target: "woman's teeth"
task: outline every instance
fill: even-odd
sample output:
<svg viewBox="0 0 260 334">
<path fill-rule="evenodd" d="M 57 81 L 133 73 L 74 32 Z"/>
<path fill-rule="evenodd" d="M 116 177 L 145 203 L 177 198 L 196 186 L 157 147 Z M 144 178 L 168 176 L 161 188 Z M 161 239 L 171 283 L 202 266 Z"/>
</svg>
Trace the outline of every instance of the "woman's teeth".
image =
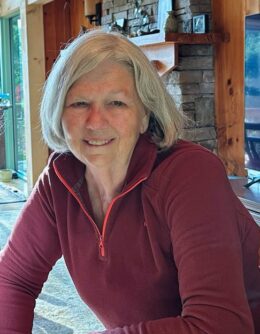
<svg viewBox="0 0 260 334">
<path fill-rule="evenodd" d="M 87 140 L 87 143 L 91 145 L 99 146 L 104 145 L 110 142 L 110 140 Z"/>
</svg>

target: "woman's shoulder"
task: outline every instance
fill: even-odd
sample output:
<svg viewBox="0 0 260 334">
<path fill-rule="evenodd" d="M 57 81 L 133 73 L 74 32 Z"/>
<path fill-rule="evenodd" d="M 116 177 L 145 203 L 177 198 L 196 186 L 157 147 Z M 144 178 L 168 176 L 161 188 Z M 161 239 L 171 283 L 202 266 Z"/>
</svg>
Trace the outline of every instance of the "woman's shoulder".
<svg viewBox="0 0 260 334">
<path fill-rule="evenodd" d="M 58 152 L 52 152 L 49 156 L 48 161 L 45 167 L 40 175 L 38 179 L 38 186 L 43 185 L 44 187 L 49 186 L 50 188 L 50 184 L 60 183 L 60 176 L 66 178 L 71 175 L 74 175 L 79 168 L 78 165 L 76 169 L 76 164 L 80 165 L 77 159 L 69 152 L 60 153 Z"/>
<path fill-rule="evenodd" d="M 59 164 L 61 160 L 62 161 L 71 159 L 74 160 L 74 157 L 71 152 L 67 151 L 68 152 L 58 152 L 54 151 L 52 152 L 51 152 L 48 158 L 47 168 L 48 167 L 54 167 L 52 166 L 57 163 Z"/>
<path fill-rule="evenodd" d="M 218 182 L 227 182 L 227 174 L 224 166 L 219 157 L 208 149 L 198 144 L 184 140 L 179 140 L 169 150 L 159 152 L 151 175 L 150 176 L 148 183 L 155 188 L 164 185 L 178 185 L 182 186 L 188 180 L 192 183 L 195 179 L 203 182 L 208 182 L 209 179 L 214 179 Z"/>
<path fill-rule="evenodd" d="M 61 152 L 63 153 L 56 152 L 52 152 L 49 157 L 48 160 L 46 167 L 47 172 L 49 173 L 53 171 L 57 174 L 66 174 L 70 175 L 72 171 L 75 173 L 75 171 L 79 169 L 81 170 L 83 164 L 69 151 L 65 152 Z"/>
<path fill-rule="evenodd" d="M 171 167 L 180 165 L 182 169 L 189 164 L 189 169 L 197 166 L 192 163 L 208 164 L 206 163 L 212 164 L 216 164 L 224 168 L 222 162 L 215 153 L 204 147 L 202 145 L 185 140 L 178 140 L 173 146 L 166 150 L 158 153 L 156 164 L 156 167 L 163 168 L 167 167 L 170 165 Z"/>
</svg>

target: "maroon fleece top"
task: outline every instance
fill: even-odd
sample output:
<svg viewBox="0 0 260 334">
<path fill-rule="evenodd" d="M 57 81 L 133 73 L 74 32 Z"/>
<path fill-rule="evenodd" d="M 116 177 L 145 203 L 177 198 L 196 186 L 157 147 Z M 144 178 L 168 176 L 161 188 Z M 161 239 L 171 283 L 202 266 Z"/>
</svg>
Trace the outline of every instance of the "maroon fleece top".
<svg viewBox="0 0 260 334">
<path fill-rule="evenodd" d="M 85 166 L 70 153 L 53 155 L 38 181 L 19 218 L 9 241 L 1 254 L 0 263 L 0 334 L 27 334 L 31 332 L 35 301 L 55 262 L 63 255 L 68 269 L 80 296 L 96 314 L 106 327 L 105 334 L 254 334 L 253 319 L 256 327 L 256 333 L 260 334 L 260 271 L 257 266 L 258 258 L 257 254 L 260 243 L 260 229 L 233 193 L 222 164 L 216 156 L 200 146 L 181 140 L 169 150 L 158 154 L 155 145 L 151 144 L 145 136 L 141 136 L 134 151 L 122 192 L 110 203 L 101 232 L 93 220 L 92 209 L 84 176 Z"/>
</svg>

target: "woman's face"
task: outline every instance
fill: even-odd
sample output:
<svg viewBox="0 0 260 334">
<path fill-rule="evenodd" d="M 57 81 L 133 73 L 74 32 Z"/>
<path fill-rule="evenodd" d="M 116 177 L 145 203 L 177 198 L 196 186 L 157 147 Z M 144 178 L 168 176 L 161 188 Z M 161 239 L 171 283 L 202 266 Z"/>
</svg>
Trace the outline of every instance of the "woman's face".
<svg viewBox="0 0 260 334">
<path fill-rule="evenodd" d="M 68 92 L 65 102 L 65 106 L 62 118 L 62 125 L 66 142 L 72 153 L 81 161 L 89 167 L 113 167 L 128 166 L 133 150 L 140 134 L 146 131 L 148 124 L 148 117 L 140 100 L 136 91 L 133 76 L 125 66 L 111 62 L 105 61 L 100 64 L 92 71 L 84 75 L 77 81 L 73 85 Z"/>
</svg>

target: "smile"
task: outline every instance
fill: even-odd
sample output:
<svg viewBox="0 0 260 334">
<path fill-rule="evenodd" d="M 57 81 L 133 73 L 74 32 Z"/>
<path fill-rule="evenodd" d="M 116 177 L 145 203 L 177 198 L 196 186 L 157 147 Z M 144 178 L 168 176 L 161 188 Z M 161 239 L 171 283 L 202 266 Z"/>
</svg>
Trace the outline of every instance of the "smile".
<svg viewBox="0 0 260 334">
<path fill-rule="evenodd" d="M 107 144 L 109 143 L 114 139 L 111 139 L 107 140 L 85 140 L 86 143 L 92 146 L 102 146 Z"/>
</svg>

